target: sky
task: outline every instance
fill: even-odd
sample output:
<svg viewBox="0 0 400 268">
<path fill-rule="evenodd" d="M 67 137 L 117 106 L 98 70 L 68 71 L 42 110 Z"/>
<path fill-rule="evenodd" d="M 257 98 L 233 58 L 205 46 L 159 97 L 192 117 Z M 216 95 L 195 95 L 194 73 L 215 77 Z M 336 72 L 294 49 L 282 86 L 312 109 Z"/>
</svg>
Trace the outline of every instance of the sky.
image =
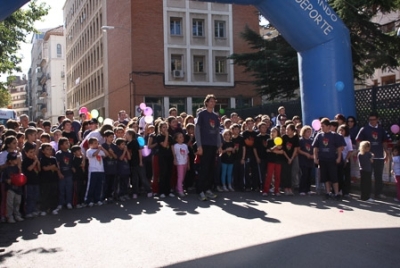
<svg viewBox="0 0 400 268">
<path fill-rule="evenodd" d="M 62 9 L 65 2 L 64 0 L 39 0 L 38 3 L 42 3 L 43 2 L 47 4 L 50 8 L 48 15 L 44 17 L 42 21 L 37 21 L 35 24 L 36 29 L 53 28 L 63 24 L 63 13 Z M 21 44 L 21 49 L 17 54 L 23 56 L 22 64 L 21 62 L 22 73 L 18 73 L 17 75 L 22 76 L 22 74 L 27 74 L 29 70 L 31 63 L 31 50 L 32 46 L 30 42 L 31 42 L 32 34 L 29 34 L 26 39 L 27 43 Z M 6 81 L 6 75 L 1 75 L 1 81 Z M 21 8 L 25 8 L 29 5 L 27 4 Z"/>
</svg>

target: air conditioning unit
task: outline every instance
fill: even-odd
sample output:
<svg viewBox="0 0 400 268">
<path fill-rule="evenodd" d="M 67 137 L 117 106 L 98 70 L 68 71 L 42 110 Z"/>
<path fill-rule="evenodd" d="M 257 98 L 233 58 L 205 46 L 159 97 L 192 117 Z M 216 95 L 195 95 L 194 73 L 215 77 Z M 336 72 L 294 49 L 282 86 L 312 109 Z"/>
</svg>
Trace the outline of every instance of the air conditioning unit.
<svg viewBox="0 0 400 268">
<path fill-rule="evenodd" d="M 184 77 L 184 73 L 183 70 L 173 70 L 173 77 L 176 78 L 182 78 Z"/>
</svg>

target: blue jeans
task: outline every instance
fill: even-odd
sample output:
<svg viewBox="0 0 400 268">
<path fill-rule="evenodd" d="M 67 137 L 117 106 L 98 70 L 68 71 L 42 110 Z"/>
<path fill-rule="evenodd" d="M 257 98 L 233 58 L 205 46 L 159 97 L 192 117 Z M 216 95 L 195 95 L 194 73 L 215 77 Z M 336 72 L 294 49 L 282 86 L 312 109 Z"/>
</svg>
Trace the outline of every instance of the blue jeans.
<svg viewBox="0 0 400 268">
<path fill-rule="evenodd" d="M 63 179 L 59 179 L 59 205 L 61 205 L 72 204 L 73 192 L 73 182 L 72 175 L 68 175 L 70 176 L 64 176 L 64 178 Z"/>
<path fill-rule="evenodd" d="M 95 202 L 101 201 L 102 195 L 102 191 L 103 183 L 105 179 L 105 173 L 103 172 L 91 172 L 90 174 L 89 172 L 89 177 L 85 198 L 85 203 Z"/>
<path fill-rule="evenodd" d="M 231 186 L 232 182 L 232 178 L 233 164 L 231 164 L 221 163 L 221 180 L 222 186 Z"/>
<path fill-rule="evenodd" d="M 36 211 L 37 211 L 37 204 L 39 200 L 40 194 L 40 186 L 38 185 L 30 185 L 28 184 L 26 188 L 26 214 L 31 214 Z"/>
</svg>

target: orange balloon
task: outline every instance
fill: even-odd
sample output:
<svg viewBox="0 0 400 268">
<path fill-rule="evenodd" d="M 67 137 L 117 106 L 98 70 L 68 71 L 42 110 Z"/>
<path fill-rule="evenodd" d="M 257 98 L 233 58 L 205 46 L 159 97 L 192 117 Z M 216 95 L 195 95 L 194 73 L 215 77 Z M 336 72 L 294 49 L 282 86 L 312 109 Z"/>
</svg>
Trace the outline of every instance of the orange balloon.
<svg viewBox="0 0 400 268">
<path fill-rule="evenodd" d="M 89 112 L 87 112 L 86 115 L 87 120 L 93 119 L 92 118 L 91 113 Z"/>
</svg>

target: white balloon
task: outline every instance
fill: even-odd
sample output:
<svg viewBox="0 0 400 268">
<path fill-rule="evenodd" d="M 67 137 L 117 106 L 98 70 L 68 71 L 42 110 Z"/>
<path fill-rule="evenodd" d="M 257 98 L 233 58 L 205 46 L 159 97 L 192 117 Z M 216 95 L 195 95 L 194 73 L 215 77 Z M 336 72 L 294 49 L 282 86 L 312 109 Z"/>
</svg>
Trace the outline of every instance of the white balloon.
<svg viewBox="0 0 400 268">
<path fill-rule="evenodd" d="M 146 116 L 144 117 L 144 121 L 148 124 L 152 124 L 153 122 L 153 118 L 154 120 L 153 116 L 149 115 L 151 116 Z"/>
</svg>

